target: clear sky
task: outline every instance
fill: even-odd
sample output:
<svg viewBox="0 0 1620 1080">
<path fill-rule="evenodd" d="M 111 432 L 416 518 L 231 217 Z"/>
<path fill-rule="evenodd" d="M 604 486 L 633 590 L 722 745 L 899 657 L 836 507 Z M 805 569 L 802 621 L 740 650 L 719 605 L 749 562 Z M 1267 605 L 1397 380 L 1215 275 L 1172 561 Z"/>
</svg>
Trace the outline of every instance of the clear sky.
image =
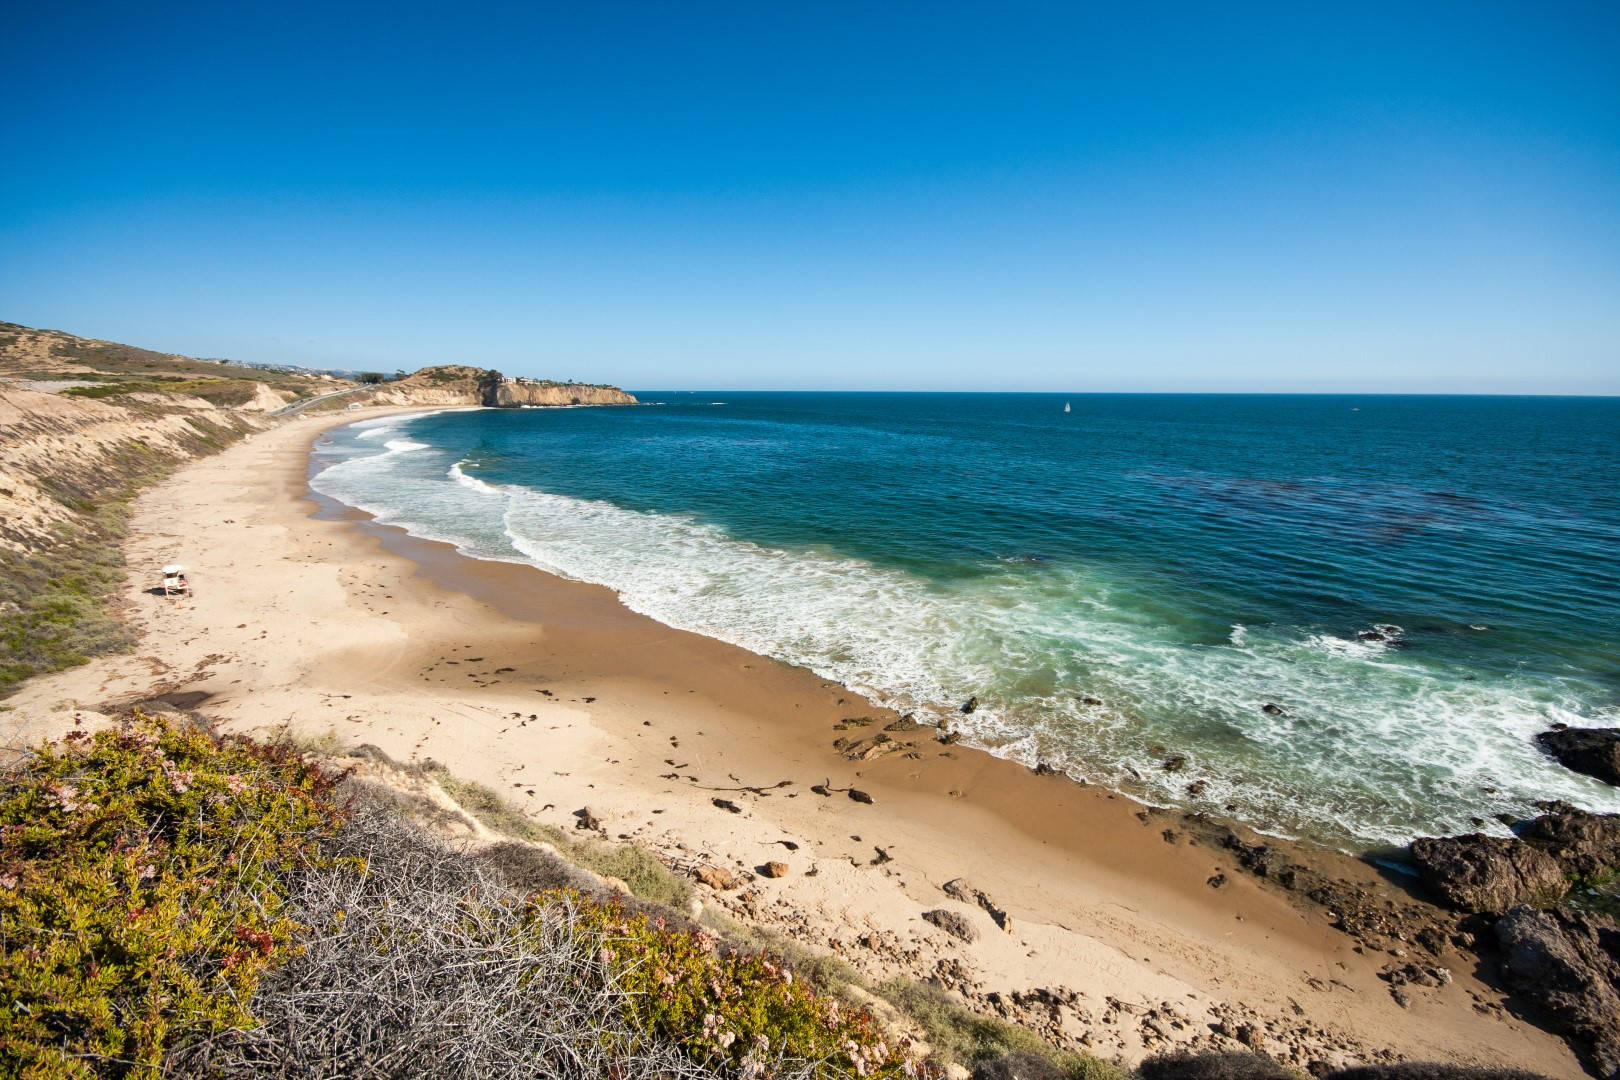
<svg viewBox="0 0 1620 1080">
<path fill-rule="evenodd" d="M 388 370 L 454 361 L 635 387 L 1620 392 L 1620 3 L 980 3 L 320 3 L 96 4 L 62 0 L 10 9 L 0 84 L 6 149 L 0 175 L 0 318 L 191 354 Z"/>
</svg>

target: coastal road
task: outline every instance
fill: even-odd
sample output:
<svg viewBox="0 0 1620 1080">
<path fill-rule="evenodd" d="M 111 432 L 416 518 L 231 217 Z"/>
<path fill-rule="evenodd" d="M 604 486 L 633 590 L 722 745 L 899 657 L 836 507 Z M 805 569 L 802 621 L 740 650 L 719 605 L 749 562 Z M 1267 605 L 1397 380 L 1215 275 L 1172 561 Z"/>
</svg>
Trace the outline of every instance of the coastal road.
<svg viewBox="0 0 1620 1080">
<path fill-rule="evenodd" d="M 355 386 L 341 390 L 322 394 L 314 397 L 293 402 L 278 409 L 269 411 L 266 415 L 271 416 L 281 416 L 295 414 L 319 403 L 372 389 L 370 386 Z"/>
</svg>

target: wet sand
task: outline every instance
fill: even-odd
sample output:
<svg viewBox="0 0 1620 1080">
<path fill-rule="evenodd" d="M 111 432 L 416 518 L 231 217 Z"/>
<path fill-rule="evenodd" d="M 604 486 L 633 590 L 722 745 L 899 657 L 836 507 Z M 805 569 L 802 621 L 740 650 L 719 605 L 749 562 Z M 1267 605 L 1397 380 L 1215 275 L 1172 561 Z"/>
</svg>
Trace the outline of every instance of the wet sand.
<svg viewBox="0 0 1620 1080">
<path fill-rule="evenodd" d="M 193 567 L 194 600 L 148 597 L 143 577 L 128 584 L 130 616 L 142 635 L 136 652 L 28 683 L 4 717 L 17 734 L 55 733 L 100 705 L 170 692 L 209 693 L 202 710 L 243 731 L 279 726 L 377 746 L 400 760 L 433 759 L 504 794 L 539 819 L 568 828 L 587 805 L 611 837 L 636 840 L 682 871 L 707 863 L 744 872 L 773 859 L 789 864 L 788 875 L 719 894 L 700 886 L 703 903 L 842 955 L 874 981 L 893 975 L 936 979 L 983 1007 L 1037 1022 L 1074 1048 L 1129 1062 L 1172 1044 L 1236 1048 L 1239 1038 L 1295 1063 L 1372 1061 L 1386 1051 L 1417 1059 L 1526 1067 L 1555 1076 L 1584 1075 L 1562 1041 L 1503 1013 L 1464 955 L 1449 955 L 1455 980 L 1397 1004 L 1378 971 L 1400 959 L 1359 947 L 1321 911 L 1234 869 L 1230 856 L 1172 815 L 1150 812 L 1127 798 L 940 741 L 932 729 L 888 733 L 903 747 L 874 761 L 850 761 L 832 745 L 839 738 L 867 740 L 901 718 L 814 674 L 634 614 L 607 589 L 561 579 L 527 566 L 475 560 L 313 497 L 307 485 L 308 448 L 319 431 L 372 413 L 296 420 L 183 470 L 139 500 L 127 552 L 135 568 L 179 561 Z M 964 876 L 1011 915 L 1010 932 L 940 887 Z M 1384 887 L 1371 867 L 1328 852 L 1291 854 L 1371 887 Z M 963 943 L 920 918 L 941 907 L 969 918 L 978 939 Z"/>
</svg>

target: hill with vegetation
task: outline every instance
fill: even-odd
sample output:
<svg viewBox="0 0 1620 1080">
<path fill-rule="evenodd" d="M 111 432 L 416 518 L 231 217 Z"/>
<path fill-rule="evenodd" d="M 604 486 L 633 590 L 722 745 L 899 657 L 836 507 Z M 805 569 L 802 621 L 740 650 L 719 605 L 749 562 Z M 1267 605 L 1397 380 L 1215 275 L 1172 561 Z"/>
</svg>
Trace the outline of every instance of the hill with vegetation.
<svg viewBox="0 0 1620 1080">
<path fill-rule="evenodd" d="M 127 645 L 127 631 L 107 608 L 106 599 L 125 574 L 119 548 L 129 498 L 183 461 L 213 453 L 268 424 L 267 412 L 350 384 L 329 376 L 254 368 L 160 352 L 0 322 L 0 696 L 29 674 L 61 668 Z"/>
<path fill-rule="evenodd" d="M 380 385 L 369 396 L 372 402 L 380 404 L 421 405 L 478 405 L 489 407 L 599 405 L 636 404 L 637 398 L 615 386 L 505 376 L 498 371 L 463 365 L 444 365 L 425 368 L 413 374 Z"/>
</svg>

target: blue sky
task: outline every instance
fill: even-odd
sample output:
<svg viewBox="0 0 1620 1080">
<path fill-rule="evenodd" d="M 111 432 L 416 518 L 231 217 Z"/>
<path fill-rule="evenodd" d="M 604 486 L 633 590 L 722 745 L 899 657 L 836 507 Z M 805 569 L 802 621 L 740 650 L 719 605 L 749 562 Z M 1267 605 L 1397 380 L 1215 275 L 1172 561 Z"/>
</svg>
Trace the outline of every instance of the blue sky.
<svg viewBox="0 0 1620 1080">
<path fill-rule="evenodd" d="M 91 4 L 68 1 L 12 11 L 0 95 L 9 152 L 0 177 L 0 318 L 193 354 L 389 370 L 453 361 L 640 387 L 1132 390 L 1305 390 L 1620 393 L 1620 8 L 1612 3 L 1066 4 Z"/>
</svg>

